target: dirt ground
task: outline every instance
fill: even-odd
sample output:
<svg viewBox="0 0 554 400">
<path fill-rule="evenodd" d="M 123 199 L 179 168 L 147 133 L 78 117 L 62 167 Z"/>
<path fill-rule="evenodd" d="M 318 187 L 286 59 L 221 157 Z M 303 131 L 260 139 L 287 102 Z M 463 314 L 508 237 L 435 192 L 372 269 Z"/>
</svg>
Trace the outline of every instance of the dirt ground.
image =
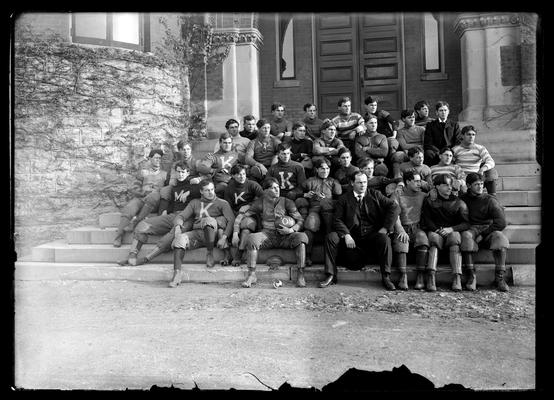
<svg viewBox="0 0 554 400">
<path fill-rule="evenodd" d="M 276 290 L 268 280 L 250 289 L 241 289 L 239 283 L 216 284 L 184 283 L 176 289 L 167 288 L 167 282 L 93 281 L 15 281 L 15 387 L 30 389 L 100 389 L 104 390 L 149 389 L 153 385 L 179 388 L 269 390 L 265 385 L 276 389 L 287 381 L 292 387 L 319 388 L 336 380 L 351 367 L 369 371 L 385 371 L 402 365 L 432 381 L 436 388 L 452 383 L 476 390 L 535 389 L 535 287 L 515 287 L 507 294 L 484 288 L 474 293 L 440 290 L 434 293 L 410 291 L 385 292 L 380 286 L 363 283 L 342 284 L 319 290 L 312 281 L 305 289 L 296 288 L 291 281 Z"/>
</svg>

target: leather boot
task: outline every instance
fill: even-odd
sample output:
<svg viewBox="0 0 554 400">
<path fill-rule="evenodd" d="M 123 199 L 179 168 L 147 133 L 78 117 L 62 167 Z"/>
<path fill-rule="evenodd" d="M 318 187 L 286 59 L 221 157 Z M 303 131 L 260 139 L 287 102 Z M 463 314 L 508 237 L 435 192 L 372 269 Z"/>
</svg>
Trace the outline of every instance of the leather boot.
<svg viewBox="0 0 554 400">
<path fill-rule="evenodd" d="M 398 283 L 398 288 L 401 290 L 408 290 L 407 274 L 406 263 L 406 253 L 395 253 L 396 263 L 397 266 L 401 275 L 400 279 Z"/>
<path fill-rule="evenodd" d="M 461 274 L 452 274 L 454 275 L 452 283 L 452 290 L 458 292 L 462 290 L 461 281 Z"/>
<path fill-rule="evenodd" d="M 144 257 L 141 257 L 137 259 L 136 264 L 137 266 L 145 264 L 149 262 L 154 258 L 160 254 L 163 253 L 163 249 L 157 246 L 155 246 L 153 250 Z"/>
<path fill-rule="evenodd" d="M 426 291 L 436 291 L 435 277 L 436 269 L 438 261 L 438 247 L 432 246 L 428 252 L 427 274 Z"/>
<path fill-rule="evenodd" d="M 405 272 L 401 272 L 401 276 L 398 284 L 398 288 L 401 290 L 409 290 L 407 278 L 407 273 Z"/>
<path fill-rule="evenodd" d="M 304 243 L 301 243 L 300 245 L 296 247 L 295 252 L 295 254 L 297 259 L 298 271 L 297 286 L 300 287 L 306 287 L 306 284 L 304 274 L 304 270 L 306 258 L 306 247 Z"/>
<path fill-rule="evenodd" d="M 428 272 L 427 270 L 427 275 L 426 290 L 432 292 L 436 291 L 435 276 L 435 271 L 433 271 L 429 270 Z"/>
<path fill-rule="evenodd" d="M 425 271 L 423 270 L 417 270 L 416 281 L 414 288 L 416 290 L 423 290 L 425 287 L 424 277 Z"/>
<path fill-rule="evenodd" d="M 306 287 L 306 284 L 304 274 L 304 269 L 302 268 L 298 268 L 297 287 L 301 287 L 302 288 Z"/>
<path fill-rule="evenodd" d="M 255 269 L 251 268 L 249 268 L 249 272 L 247 278 L 243 283 L 242 281 L 242 287 L 246 288 L 250 288 L 251 286 L 257 282 L 257 278 L 255 273 Z"/>
<path fill-rule="evenodd" d="M 213 268 L 215 263 L 214 260 L 213 251 L 209 251 L 207 252 L 206 267 L 209 268 Z"/>
<path fill-rule="evenodd" d="M 231 264 L 233 266 L 240 266 L 240 265 L 242 261 L 242 251 L 240 250 L 236 247 L 231 247 L 230 250 L 231 255 L 232 259 Z"/>
<path fill-rule="evenodd" d="M 132 242 L 131 246 L 128 260 L 128 264 L 132 266 L 136 266 L 137 264 L 137 256 L 141 248 L 143 243 L 135 238 Z"/>
<path fill-rule="evenodd" d="M 498 291 L 505 292 L 509 291 L 509 288 L 504 278 L 504 272 L 506 271 L 500 270 L 496 270 L 495 273 L 495 284 L 497 288 Z"/>
<path fill-rule="evenodd" d="M 390 279 L 390 273 L 388 273 L 384 272 L 382 278 L 382 283 L 386 290 L 392 291 L 396 290 L 396 288 Z"/>
<path fill-rule="evenodd" d="M 475 291 L 476 289 L 476 277 L 475 268 L 472 266 L 467 266 L 467 276 L 466 289 L 469 291 Z"/>
<path fill-rule="evenodd" d="M 169 283 L 169 287 L 174 288 L 178 286 L 181 282 L 182 276 L 181 269 L 177 269 L 173 271 L 175 272 L 174 273 L 172 281 Z"/>
</svg>

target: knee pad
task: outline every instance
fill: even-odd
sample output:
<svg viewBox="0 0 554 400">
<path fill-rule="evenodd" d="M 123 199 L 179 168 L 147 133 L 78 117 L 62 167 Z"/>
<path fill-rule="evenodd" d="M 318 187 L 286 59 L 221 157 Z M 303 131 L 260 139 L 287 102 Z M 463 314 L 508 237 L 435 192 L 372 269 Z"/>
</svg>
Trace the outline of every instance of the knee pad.
<svg viewBox="0 0 554 400">
<path fill-rule="evenodd" d="M 400 242 L 397 238 L 395 238 L 392 243 L 392 246 L 393 252 L 398 253 L 408 253 L 409 249 L 409 241 L 408 243 L 404 243 Z"/>
<path fill-rule="evenodd" d="M 245 217 L 241 220 L 240 227 L 242 229 L 247 229 L 253 232 L 256 230 L 256 220 L 250 217 Z"/>
<path fill-rule="evenodd" d="M 292 247 L 296 247 L 302 243 L 306 245 L 309 242 L 308 237 L 304 232 L 293 232 L 295 233 L 291 233 L 291 243 Z"/>
<path fill-rule="evenodd" d="M 239 214 L 244 213 L 249 210 L 250 206 L 250 204 L 246 204 L 240 207 L 238 212 Z"/>
<path fill-rule="evenodd" d="M 319 215 L 316 213 L 309 213 L 309 214 L 306 219 L 304 224 L 304 228 L 313 232 L 317 232 L 320 228 L 321 222 Z"/>
<path fill-rule="evenodd" d="M 261 244 L 265 239 L 265 235 L 263 233 L 259 232 L 257 233 L 253 233 L 249 234 L 245 244 L 246 249 L 251 249 L 258 250 Z"/>
<path fill-rule="evenodd" d="M 215 218 L 217 222 L 217 227 L 221 229 L 225 229 L 227 225 L 227 220 L 224 216 L 220 216 Z"/>
<path fill-rule="evenodd" d="M 218 222 L 215 218 L 211 217 L 204 217 L 206 218 L 202 218 L 200 222 L 200 228 L 203 229 L 208 226 L 214 228 L 212 229 L 217 230 L 218 226 Z"/>
<path fill-rule="evenodd" d="M 136 226 L 134 231 L 139 234 L 148 232 L 151 226 L 150 223 L 146 222 L 146 220 L 141 220 Z"/>
<path fill-rule="evenodd" d="M 407 155 L 404 151 L 397 151 L 391 155 L 391 160 L 394 163 L 401 163 L 409 160 L 408 156 Z"/>
<path fill-rule="evenodd" d="M 429 245 L 430 247 L 434 246 L 438 248 L 439 250 L 443 248 L 444 240 L 438 233 L 432 232 L 428 232 L 427 236 L 428 236 Z"/>
<path fill-rule="evenodd" d="M 424 231 L 421 230 L 417 230 L 415 234 L 415 240 L 414 247 L 418 247 L 423 246 L 429 247 L 429 240 L 427 236 Z"/>
<path fill-rule="evenodd" d="M 466 252 L 477 252 L 479 249 L 477 242 L 474 240 L 474 236 L 472 232 L 470 231 L 464 231 L 462 232 L 461 233 L 461 242 L 460 247 L 461 251 Z"/>
<path fill-rule="evenodd" d="M 161 190 L 160 188 L 160 197 L 163 199 L 170 201 L 171 199 L 171 186 L 167 185 L 168 186 L 164 186 Z"/>
<path fill-rule="evenodd" d="M 493 181 L 498 179 L 498 173 L 495 168 L 492 168 L 492 169 L 485 171 L 483 175 L 484 181 Z"/>
<path fill-rule="evenodd" d="M 250 177 L 259 182 L 262 180 L 263 176 L 261 171 L 260 168 L 256 166 L 252 166 L 249 171 L 250 175 Z"/>
<path fill-rule="evenodd" d="M 309 208 L 309 203 L 308 199 L 304 198 L 305 197 L 300 197 L 295 200 L 295 207 L 296 205 L 297 209 L 304 208 Z"/>
<path fill-rule="evenodd" d="M 176 235 L 171 244 L 172 249 L 173 248 L 177 248 L 188 249 L 190 245 L 190 241 L 189 237 L 186 233 L 182 233 L 184 234 Z"/>
<path fill-rule="evenodd" d="M 144 202 L 149 205 L 153 208 L 157 208 L 161 199 L 160 191 L 159 190 L 155 190 L 149 194 L 144 198 Z"/>
<path fill-rule="evenodd" d="M 388 170 L 387 166 L 383 163 L 380 164 L 376 165 L 375 166 L 374 171 L 374 175 L 377 176 L 385 176 L 385 178 L 388 174 Z"/>
<path fill-rule="evenodd" d="M 502 232 L 498 231 L 494 231 L 489 235 L 490 237 L 489 241 L 490 243 L 490 249 L 493 250 L 499 250 L 503 248 L 509 248 L 509 241 L 508 239 Z"/>
<path fill-rule="evenodd" d="M 457 246 L 459 246 L 461 243 L 461 237 L 460 232 L 452 232 L 446 237 L 445 244 L 446 247 Z"/>
<path fill-rule="evenodd" d="M 386 196 L 390 196 L 395 190 L 398 184 L 393 182 L 386 185 L 385 190 Z"/>
</svg>

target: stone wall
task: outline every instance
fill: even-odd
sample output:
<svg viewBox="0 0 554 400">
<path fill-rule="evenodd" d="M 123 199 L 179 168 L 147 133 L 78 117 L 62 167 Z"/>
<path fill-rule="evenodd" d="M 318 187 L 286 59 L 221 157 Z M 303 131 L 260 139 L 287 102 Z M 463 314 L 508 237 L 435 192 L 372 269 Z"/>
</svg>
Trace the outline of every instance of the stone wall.
<svg viewBox="0 0 554 400">
<path fill-rule="evenodd" d="M 15 45 L 13 77 L 14 109 L 14 206 L 16 249 L 21 257 L 30 246 L 64 237 L 65 229 L 96 223 L 101 212 L 115 211 L 129 200 L 127 192 L 134 180 L 134 174 L 152 148 L 165 148 L 167 156 L 163 162 L 170 165 L 174 143 L 186 136 L 181 110 L 180 80 L 176 70 L 165 67 L 154 55 L 121 49 L 71 45 L 55 37 L 19 35 Z"/>
</svg>

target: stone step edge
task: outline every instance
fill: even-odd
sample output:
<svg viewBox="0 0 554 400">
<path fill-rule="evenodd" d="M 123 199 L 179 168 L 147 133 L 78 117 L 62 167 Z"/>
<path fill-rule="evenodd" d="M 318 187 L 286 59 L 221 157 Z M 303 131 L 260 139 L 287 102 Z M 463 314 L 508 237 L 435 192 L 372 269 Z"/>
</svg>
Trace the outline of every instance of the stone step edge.
<svg viewBox="0 0 554 400">
<path fill-rule="evenodd" d="M 171 279 L 173 270 L 172 264 L 150 264 L 136 267 L 126 266 L 121 266 L 111 263 L 62 263 L 19 261 L 15 263 L 15 280 L 119 280 L 142 281 L 166 281 Z M 183 264 L 183 281 L 198 282 L 233 282 L 240 281 L 246 277 L 248 270 L 244 264 L 239 267 L 228 267 L 216 266 L 212 269 L 208 269 L 202 264 Z M 536 266 L 532 264 L 508 264 L 506 268 L 506 279 L 512 284 L 518 286 L 536 286 L 535 274 Z M 346 282 L 367 281 L 380 282 L 379 266 L 369 266 L 359 271 L 348 270 L 342 267 L 338 267 L 338 280 Z M 258 265 L 256 269 L 257 274 L 260 279 L 270 281 L 274 279 L 279 279 L 283 281 L 291 281 L 296 279 L 297 267 L 290 264 L 285 264 L 271 271 L 267 265 Z M 477 266 L 478 281 L 492 283 L 494 279 L 494 264 L 481 264 Z M 310 281 L 324 279 L 324 267 L 320 263 L 304 269 L 306 277 Z M 451 277 L 451 269 L 449 265 L 441 264 L 437 266 L 436 280 L 441 283 L 448 283 Z M 415 279 L 416 271 L 416 266 L 411 264 L 407 266 L 408 278 L 411 283 Z M 399 272 L 393 268 L 391 276 L 394 281 L 399 278 Z"/>
</svg>

